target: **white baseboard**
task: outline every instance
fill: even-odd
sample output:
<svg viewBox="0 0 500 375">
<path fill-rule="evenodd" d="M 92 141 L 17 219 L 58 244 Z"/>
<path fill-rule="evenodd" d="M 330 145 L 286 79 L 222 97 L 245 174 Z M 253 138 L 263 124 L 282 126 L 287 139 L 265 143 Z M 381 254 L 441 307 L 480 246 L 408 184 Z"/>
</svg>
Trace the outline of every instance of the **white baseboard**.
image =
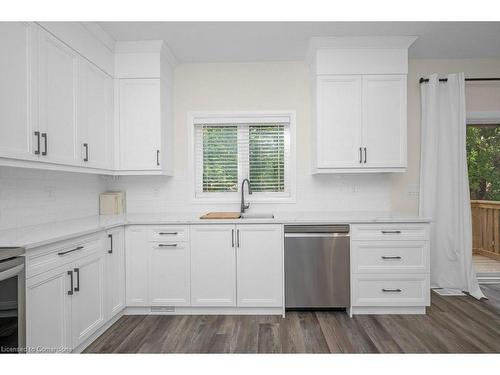
<svg viewBox="0 0 500 375">
<path fill-rule="evenodd" d="M 368 315 L 366 314 L 375 315 L 399 314 L 403 314 L 407 315 L 410 314 L 415 315 L 419 315 L 426 314 L 426 310 L 425 306 L 407 307 L 372 307 L 358 306 L 356 307 L 351 307 L 349 312 L 351 316 L 354 315 Z"/>
<path fill-rule="evenodd" d="M 282 307 L 276 307 L 272 308 L 268 307 L 258 308 L 236 307 L 176 307 L 166 308 L 163 310 L 153 307 L 127 307 L 124 312 L 124 315 L 283 315 L 283 311 Z"/>
</svg>

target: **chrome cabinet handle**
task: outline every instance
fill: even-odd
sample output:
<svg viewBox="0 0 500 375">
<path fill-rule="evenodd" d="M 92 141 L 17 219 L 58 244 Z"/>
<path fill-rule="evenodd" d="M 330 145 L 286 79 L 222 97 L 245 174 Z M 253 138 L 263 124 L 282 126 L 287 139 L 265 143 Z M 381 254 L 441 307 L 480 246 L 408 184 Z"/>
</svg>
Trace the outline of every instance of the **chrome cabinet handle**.
<svg viewBox="0 0 500 375">
<path fill-rule="evenodd" d="M 79 268 L 75 268 L 74 271 L 76 275 L 77 282 L 77 286 L 74 289 L 75 292 L 79 292 L 80 290 L 80 279 L 79 274 L 80 276 L 79 270 L 80 272 Z"/>
<path fill-rule="evenodd" d="M 234 240 L 234 229 L 232 229 L 231 240 L 231 246 L 233 249 L 235 245 Z"/>
<path fill-rule="evenodd" d="M 110 249 L 108 250 L 108 254 L 112 254 L 113 252 L 113 236 L 112 234 L 108 234 L 108 238 L 110 239 Z"/>
<path fill-rule="evenodd" d="M 364 163 L 367 163 L 367 149 L 368 148 L 364 147 Z"/>
<path fill-rule="evenodd" d="M 157 150 L 157 155 L 156 153 L 157 161 L 157 166 L 160 166 L 160 162 L 159 158 L 160 150 Z"/>
<path fill-rule="evenodd" d="M 359 163 L 362 163 L 362 147 L 359 147 Z"/>
<path fill-rule="evenodd" d="M 177 244 L 158 244 L 159 247 L 176 247 L 179 245 Z"/>
<path fill-rule="evenodd" d="M 68 291 L 67 292 L 68 295 L 73 295 L 73 271 L 67 271 L 67 273 L 70 277 L 70 290 Z"/>
<path fill-rule="evenodd" d="M 34 134 L 37 138 L 37 148 L 34 152 L 35 155 L 39 155 L 40 153 L 40 133 L 39 131 L 35 131 Z"/>
<path fill-rule="evenodd" d="M 381 258 L 385 260 L 392 259 L 402 259 L 402 257 L 400 256 L 382 256 Z"/>
<path fill-rule="evenodd" d="M 237 240 L 236 247 L 239 248 L 240 246 L 240 231 L 238 228 L 236 232 L 237 234 Z"/>
<path fill-rule="evenodd" d="M 62 252 L 59 252 L 58 255 L 61 256 L 65 255 L 72 252 L 80 250 L 84 248 L 83 246 L 79 246 L 75 248 L 74 249 Z"/>
<path fill-rule="evenodd" d="M 176 235 L 179 233 L 177 232 L 160 232 L 157 234 L 162 235 Z"/>
<path fill-rule="evenodd" d="M 382 291 L 382 292 L 387 293 L 398 293 L 402 292 L 402 290 L 398 288 L 396 289 L 387 289 L 383 288 Z"/>
<path fill-rule="evenodd" d="M 382 230 L 381 233 L 384 234 L 401 234 L 401 231 L 399 230 Z"/>
<path fill-rule="evenodd" d="M 85 156 L 83 160 L 84 162 L 88 162 L 89 158 L 89 156 L 88 143 L 83 143 L 83 145 L 85 149 Z"/>
</svg>

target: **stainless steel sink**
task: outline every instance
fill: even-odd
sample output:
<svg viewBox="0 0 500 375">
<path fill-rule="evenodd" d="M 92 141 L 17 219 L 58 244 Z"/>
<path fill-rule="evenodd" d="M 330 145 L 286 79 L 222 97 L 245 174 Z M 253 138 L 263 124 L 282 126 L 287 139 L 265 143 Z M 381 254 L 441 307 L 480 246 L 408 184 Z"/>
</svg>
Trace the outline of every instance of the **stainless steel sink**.
<svg viewBox="0 0 500 375">
<path fill-rule="evenodd" d="M 274 218 L 274 214 L 270 213 L 244 213 L 241 215 L 241 219 L 272 219 Z"/>
</svg>

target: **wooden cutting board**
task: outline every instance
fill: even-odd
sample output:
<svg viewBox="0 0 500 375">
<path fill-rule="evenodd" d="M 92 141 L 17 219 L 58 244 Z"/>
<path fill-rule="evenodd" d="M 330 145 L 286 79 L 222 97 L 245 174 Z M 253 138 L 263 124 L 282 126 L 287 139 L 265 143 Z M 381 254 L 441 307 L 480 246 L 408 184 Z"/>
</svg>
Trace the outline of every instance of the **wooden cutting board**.
<svg viewBox="0 0 500 375">
<path fill-rule="evenodd" d="M 241 213 L 237 212 L 210 212 L 200 217 L 200 219 L 238 219 L 241 217 Z"/>
</svg>

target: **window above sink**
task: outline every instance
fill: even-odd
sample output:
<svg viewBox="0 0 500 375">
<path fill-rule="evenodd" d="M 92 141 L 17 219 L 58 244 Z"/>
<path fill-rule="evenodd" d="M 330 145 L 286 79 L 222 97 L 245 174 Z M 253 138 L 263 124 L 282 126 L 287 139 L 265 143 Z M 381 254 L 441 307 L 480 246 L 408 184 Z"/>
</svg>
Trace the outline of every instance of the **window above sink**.
<svg viewBox="0 0 500 375">
<path fill-rule="evenodd" d="M 196 112 L 190 114 L 188 123 L 191 164 L 194 170 L 192 174 L 191 189 L 195 203 L 220 202 L 228 203 L 239 202 L 241 183 L 245 178 L 249 178 L 253 194 L 247 198 L 249 202 L 293 202 L 295 187 L 295 115 L 293 111 L 283 112 Z"/>
</svg>

